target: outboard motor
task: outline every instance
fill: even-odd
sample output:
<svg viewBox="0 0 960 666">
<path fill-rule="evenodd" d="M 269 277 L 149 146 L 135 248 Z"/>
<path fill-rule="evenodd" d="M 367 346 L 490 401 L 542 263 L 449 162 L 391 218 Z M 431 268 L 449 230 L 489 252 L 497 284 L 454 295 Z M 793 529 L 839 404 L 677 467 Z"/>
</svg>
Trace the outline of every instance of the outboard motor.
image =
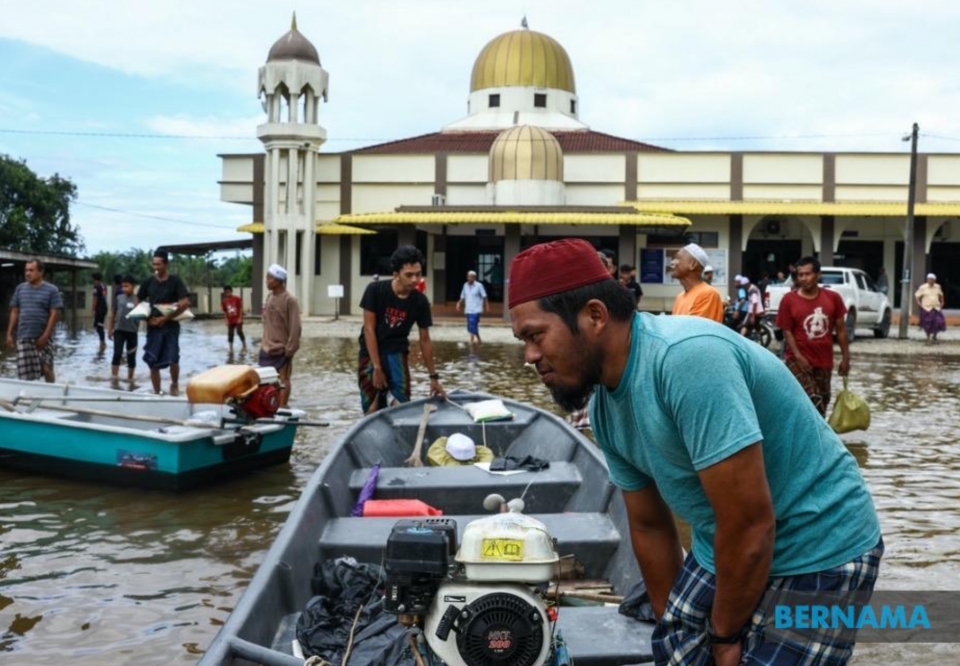
<svg viewBox="0 0 960 666">
<path fill-rule="evenodd" d="M 258 367 L 238 365 L 227 365 L 212 368 L 191 378 L 187 385 L 187 396 L 190 403 L 197 404 L 225 404 L 230 406 L 241 419 L 250 421 L 273 417 L 280 408 L 279 373 L 273 367 Z"/>
<path fill-rule="evenodd" d="M 552 655 L 551 628 L 557 614 L 546 600 L 546 587 L 555 574 L 558 558 L 555 542 L 540 521 L 512 510 L 472 521 L 465 529 L 461 548 L 451 560 L 452 549 L 456 544 L 456 523 L 449 519 L 402 520 L 396 524 L 388 540 L 385 561 L 387 584 L 385 610 L 398 614 L 402 624 L 422 626 L 428 648 L 449 666 L 542 666 Z"/>
</svg>

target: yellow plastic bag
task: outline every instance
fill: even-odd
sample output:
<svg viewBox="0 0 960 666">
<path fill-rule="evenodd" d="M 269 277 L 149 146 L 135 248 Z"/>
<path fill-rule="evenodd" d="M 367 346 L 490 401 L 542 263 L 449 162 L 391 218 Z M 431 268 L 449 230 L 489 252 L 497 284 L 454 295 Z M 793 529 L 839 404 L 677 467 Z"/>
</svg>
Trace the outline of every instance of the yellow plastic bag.
<svg viewBox="0 0 960 666">
<path fill-rule="evenodd" d="M 867 430 L 870 425 L 871 416 L 869 407 L 865 400 L 848 390 L 848 377 L 843 377 L 843 388 L 836 397 L 836 401 L 828 422 L 836 433 L 845 433 L 857 430 Z"/>
</svg>

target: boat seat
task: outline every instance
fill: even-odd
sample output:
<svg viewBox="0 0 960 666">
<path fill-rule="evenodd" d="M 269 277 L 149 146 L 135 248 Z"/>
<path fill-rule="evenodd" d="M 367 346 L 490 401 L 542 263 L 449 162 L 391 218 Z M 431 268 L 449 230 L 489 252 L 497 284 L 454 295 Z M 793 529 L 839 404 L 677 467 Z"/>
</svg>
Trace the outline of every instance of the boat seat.
<svg viewBox="0 0 960 666">
<path fill-rule="evenodd" d="M 529 514 L 545 524 L 549 532 L 557 541 L 560 556 L 572 555 L 585 566 L 587 577 L 601 577 L 620 544 L 619 534 L 607 513 L 575 513 Z M 382 559 L 382 552 L 392 528 L 398 518 L 375 518 L 347 517 L 330 520 L 319 538 L 320 559 L 324 560 L 344 556 L 350 556 L 362 562 L 380 563 Z M 457 521 L 459 539 L 469 522 L 485 516 L 481 515 L 445 515 Z"/>
<path fill-rule="evenodd" d="M 422 467 L 418 468 L 392 467 L 381 468 L 374 499 L 418 499 L 448 514 L 469 514 L 482 510 L 484 498 L 491 493 L 498 493 L 508 500 L 523 495 L 527 513 L 543 513 L 565 507 L 582 482 L 580 470 L 573 462 L 551 462 L 549 468 L 539 471 L 508 475 L 492 475 L 472 465 L 457 467 Z M 356 497 L 370 474 L 369 468 L 353 471 L 350 480 L 350 488 Z"/>
</svg>

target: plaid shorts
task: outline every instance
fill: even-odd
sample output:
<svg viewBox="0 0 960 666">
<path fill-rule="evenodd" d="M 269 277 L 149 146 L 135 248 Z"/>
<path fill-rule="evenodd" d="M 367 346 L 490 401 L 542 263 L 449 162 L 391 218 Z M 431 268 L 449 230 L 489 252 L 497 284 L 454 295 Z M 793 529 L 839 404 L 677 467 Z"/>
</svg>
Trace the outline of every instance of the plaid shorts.
<svg viewBox="0 0 960 666">
<path fill-rule="evenodd" d="M 656 664 L 662 666 L 713 666 L 713 660 L 706 632 L 706 624 L 712 609 L 715 592 L 715 576 L 697 563 L 692 554 L 688 554 L 680 574 L 672 587 L 664 615 L 658 623 L 652 637 L 653 654 Z M 844 666 L 853 652 L 853 640 L 813 641 L 803 642 L 785 639 L 775 639 L 766 637 L 766 629 L 774 619 L 766 613 L 762 603 L 754 612 L 744 634 L 740 665 L 745 666 Z M 884 549 L 882 538 L 876 546 L 846 564 L 819 572 L 770 579 L 766 595 L 787 591 L 806 592 L 872 592 L 879 570 L 879 565 Z"/>
<path fill-rule="evenodd" d="M 54 364 L 54 347 L 51 341 L 44 348 L 37 349 L 35 339 L 21 339 L 16 342 L 17 352 L 17 371 L 18 379 L 32 381 L 42 378 L 43 374 L 42 370 L 45 366 L 53 370 Z"/>
</svg>

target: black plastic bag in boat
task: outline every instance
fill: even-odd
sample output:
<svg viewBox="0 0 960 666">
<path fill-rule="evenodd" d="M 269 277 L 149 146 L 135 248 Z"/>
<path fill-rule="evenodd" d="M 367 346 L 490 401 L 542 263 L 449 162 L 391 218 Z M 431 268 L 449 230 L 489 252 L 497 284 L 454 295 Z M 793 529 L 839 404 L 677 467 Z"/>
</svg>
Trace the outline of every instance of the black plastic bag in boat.
<svg viewBox="0 0 960 666">
<path fill-rule="evenodd" d="M 342 664 L 353 629 L 353 641 L 349 658 L 349 666 L 416 666 L 406 638 L 408 630 L 397 622 L 396 617 L 383 611 L 380 567 L 368 564 L 359 564 L 350 558 L 341 558 L 330 562 L 317 562 L 312 583 L 315 595 L 307 604 L 297 621 L 296 635 L 305 656 L 318 656 L 334 664 Z"/>
<path fill-rule="evenodd" d="M 509 471 L 516 470 L 539 471 L 549 468 L 550 464 L 549 461 L 533 457 L 528 455 L 522 458 L 511 456 L 504 456 L 498 457 L 491 462 L 489 467 L 490 471 Z"/>
<path fill-rule="evenodd" d="M 627 592 L 618 609 L 619 613 L 626 616 L 645 622 L 656 623 L 656 619 L 650 598 L 645 585 L 645 581 L 642 579 Z"/>
</svg>

